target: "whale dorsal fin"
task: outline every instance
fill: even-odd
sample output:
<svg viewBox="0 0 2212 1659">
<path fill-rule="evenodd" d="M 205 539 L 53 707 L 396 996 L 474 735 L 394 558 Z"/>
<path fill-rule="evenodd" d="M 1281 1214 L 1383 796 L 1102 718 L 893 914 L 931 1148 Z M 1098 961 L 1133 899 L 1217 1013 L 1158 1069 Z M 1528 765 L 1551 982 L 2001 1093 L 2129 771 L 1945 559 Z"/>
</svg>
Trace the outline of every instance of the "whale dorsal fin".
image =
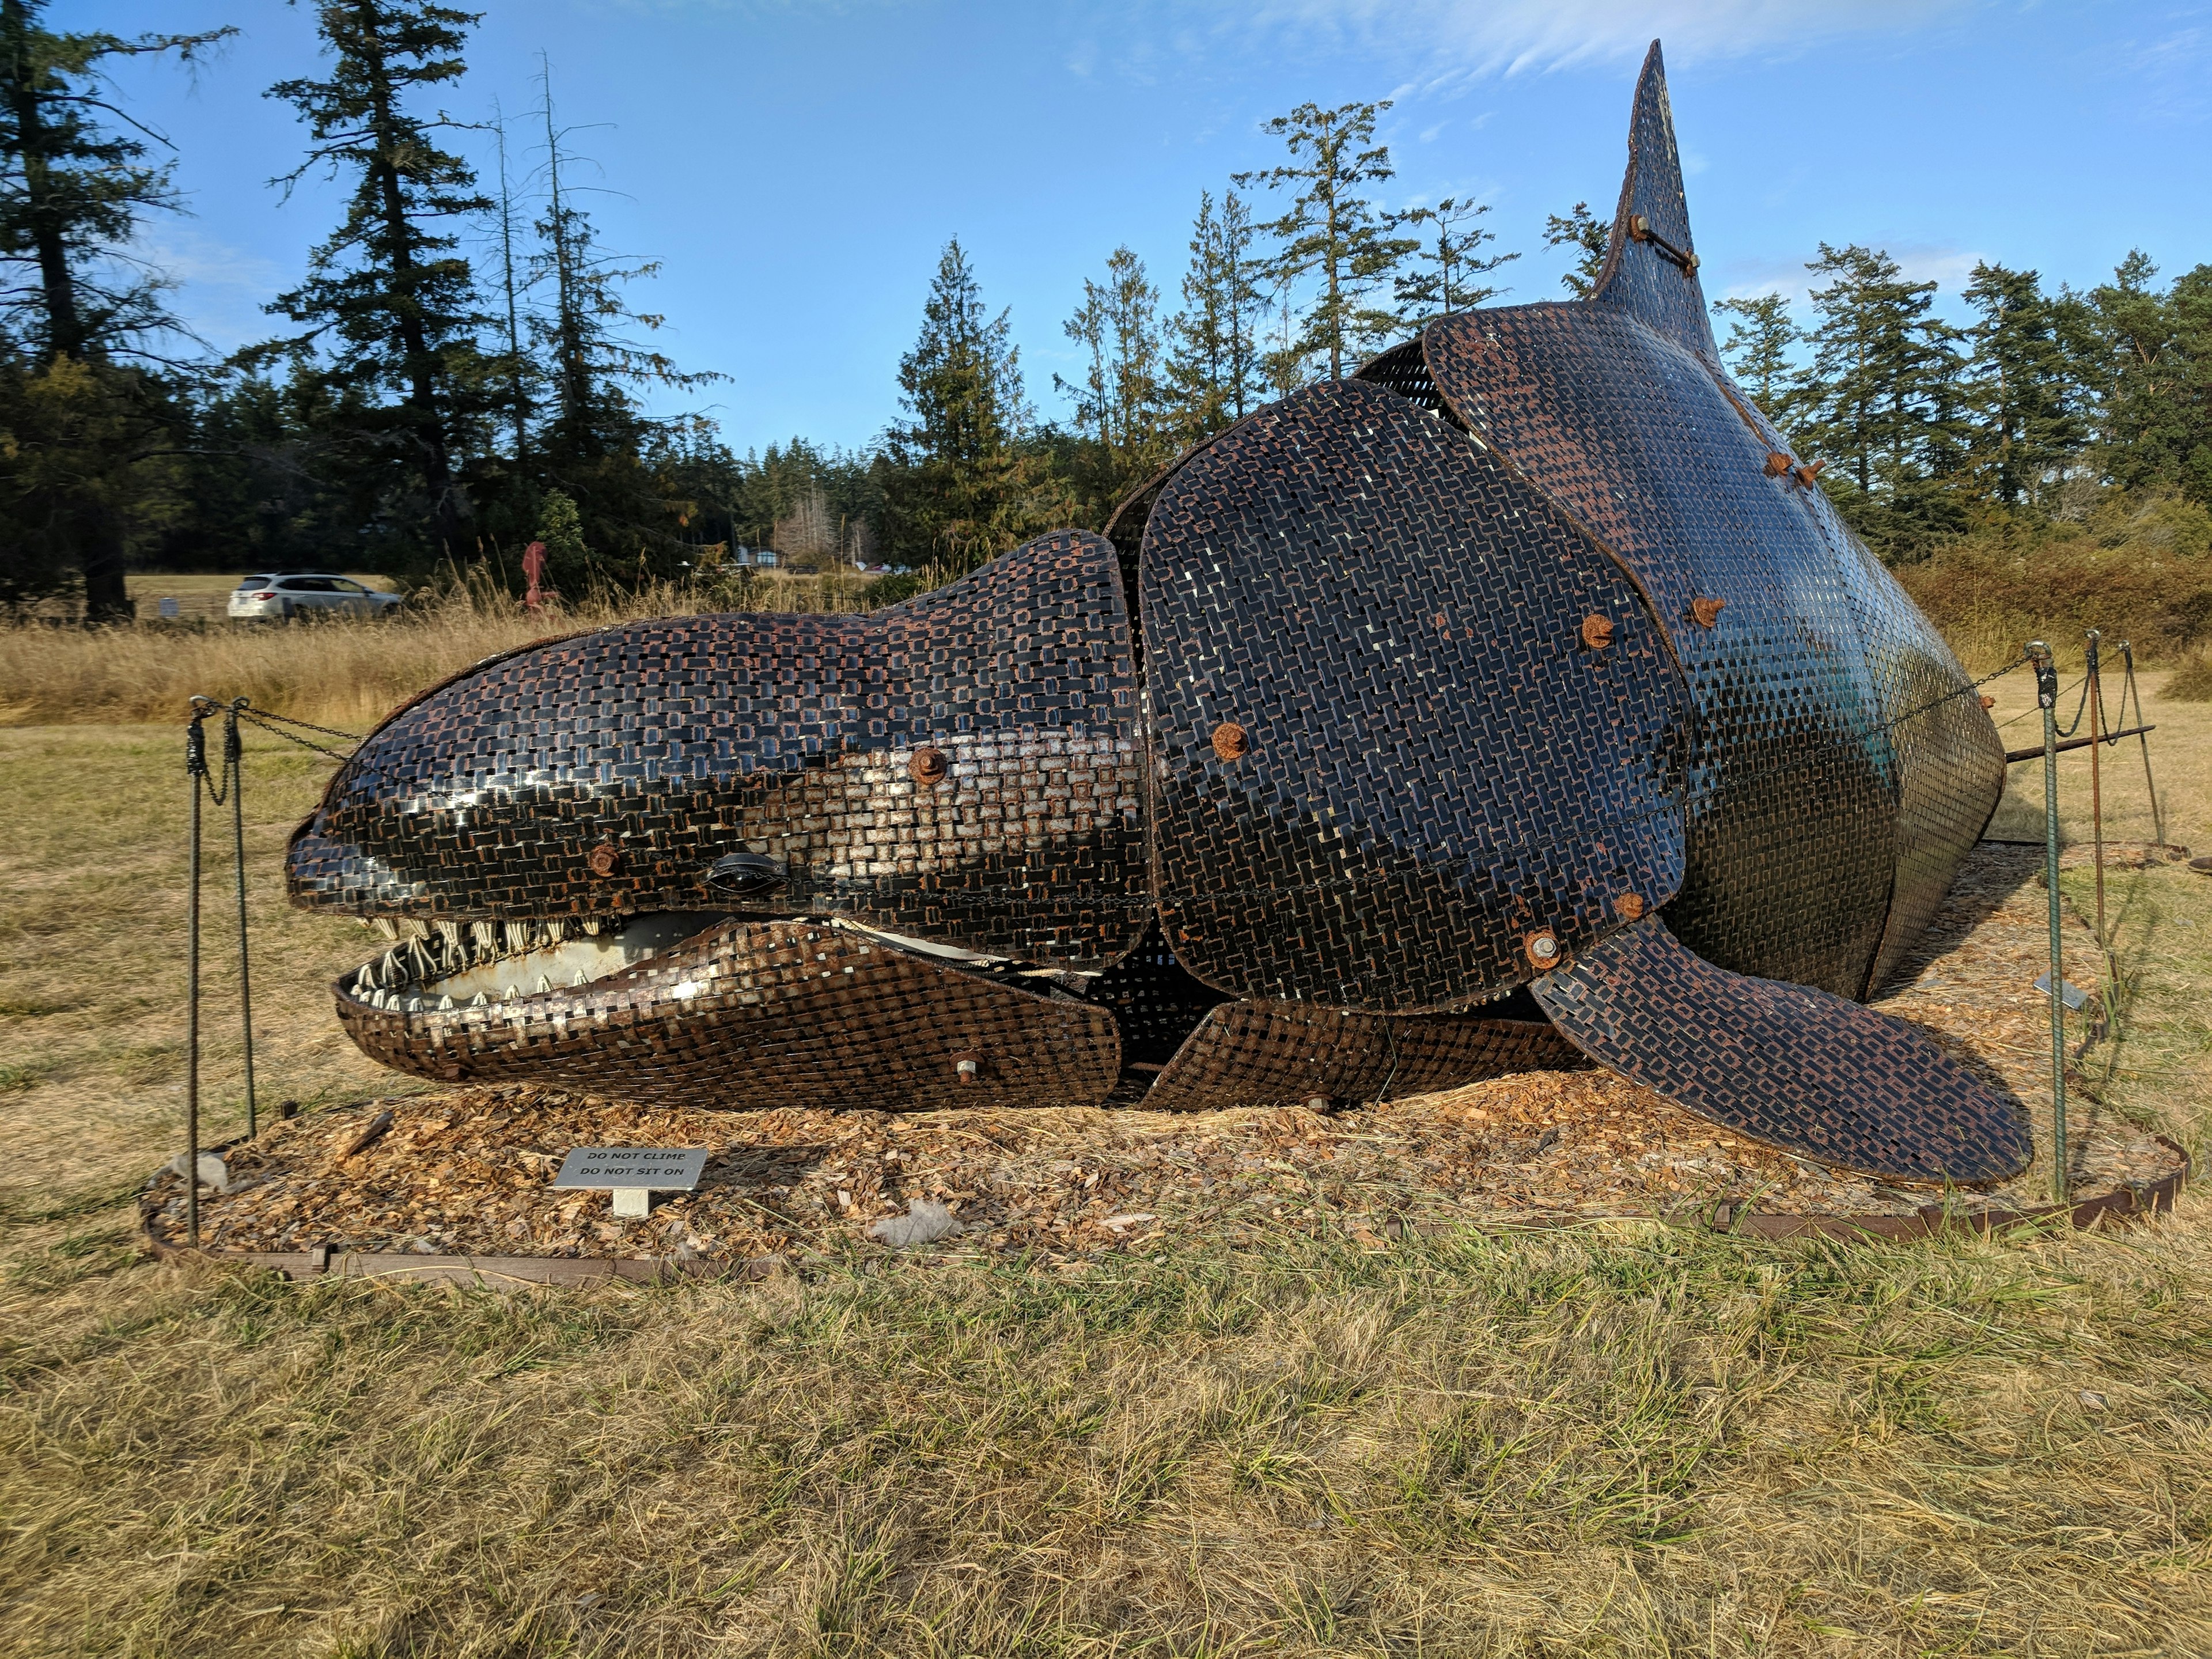
<svg viewBox="0 0 2212 1659">
<path fill-rule="evenodd" d="M 1636 93 L 1629 137 L 1629 161 L 1603 268 L 1590 301 L 1626 312 L 1665 337 L 1708 360 L 1717 361 L 1717 351 L 1696 262 L 1659 41 L 1654 41 L 1645 59 Z"/>
</svg>

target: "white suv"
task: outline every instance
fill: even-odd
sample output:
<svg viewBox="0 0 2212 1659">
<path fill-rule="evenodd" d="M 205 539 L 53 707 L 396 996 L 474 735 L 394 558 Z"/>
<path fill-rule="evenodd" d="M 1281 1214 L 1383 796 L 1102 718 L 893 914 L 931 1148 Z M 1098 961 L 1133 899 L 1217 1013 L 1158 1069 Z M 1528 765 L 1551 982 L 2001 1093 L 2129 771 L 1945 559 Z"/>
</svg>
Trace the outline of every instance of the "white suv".
<svg viewBox="0 0 2212 1659">
<path fill-rule="evenodd" d="M 228 616 L 234 620 L 270 620 L 320 614 L 384 615 L 403 603 L 400 595 L 379 592 L 349 578 L 337 574 L 295 572 L 246 576 L 228 599 Z"/>
</svg>

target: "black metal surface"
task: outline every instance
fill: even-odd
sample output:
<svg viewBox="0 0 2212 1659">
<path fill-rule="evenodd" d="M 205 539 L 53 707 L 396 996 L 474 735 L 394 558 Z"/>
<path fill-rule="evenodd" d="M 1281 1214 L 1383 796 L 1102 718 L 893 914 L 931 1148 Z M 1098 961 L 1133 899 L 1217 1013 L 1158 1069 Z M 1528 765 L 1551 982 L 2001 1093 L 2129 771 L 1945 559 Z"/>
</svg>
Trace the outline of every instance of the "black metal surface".
<svg viewBox="0 0 2212 1659">
<path fill-rule="evenodd" d="M 750 896 L 776 914 L 840 915 L 964 950 L 1054 963 L 1108 961 L 1133 945 L 1149 918 L 1139 817 L 1139 738 L 1134 678 L 1115 554 L 1102 538 L 1069 531 L 1039 539 L 945 587 L 872 615 L 713 615 L 623 624 L 495 659 L 422 696 L 377 729 L 334 780 L 323 807 L 294 840 L 289 873 L 296 902 L 373 915 L 505 919 L 694 909 L 747 897 L 710 878 L 717 863 L 743 853 L 781 863 L 785 878 Z M 911 762 L 933 747 L 947 761 L 941 782 L 921 782 Z"/>
<path fill-rule="evenodd" d="M 1433 384 L 1468 428 L 1620 558 L 1650 598 L 1688 678 L 1700 718 L 1686 804 L 1686 869 L 1668 924 L 1692 951 L 1736 971 L 1863 997 L 1923 927 L 2002 791 L 2002 749 L 1955 657 L 1808 479 L 1768 465 L 1787 446 L 1720 371 L 1695 276 L 1628 228 L 1638 216 L 1675 249 L 1692 246 L 1656 47 L 1639 85 L 1628 176 L 1603 279 L 1590 302 L 1510 307 L 1439 319 L 1420 342 Z"/>
<path fill-rule="evenodd" d="M 1110 1013 L 1066 996 L 966 971 L 824 922 L 726 921 L 587 985 L 441 1007 L 443 963 L 422 969 L 404 953 L 392 983 L 368 986 L 368 969 L 348 975 L 332 987 L 342 1023 L 366 1054 L 398 1070 L 442 1081 L 532 1080 L 646 1102 L 730 1108 L 820 1107 L 900 1110 L 1049 1103 L 1094 1107 L 1107 1099 L 1120 1073 L 1120 1043 Z"/>
<path fill-rule="evenodd" d="M 1621 924 L 1620 899 L 1661 903 L 1680 881 L 1679 775 L 1684 704 L 1656 627 L 1614 564 L 1460 432 L 1392 393 L 1353 380 L 1295 393 L 1218 438 L 1170 478 L 1152 509 L 1143 550 L 1154 879 L 1165 936 L 1192 975 L 1235 995 L 1401 1013 L 1467 1006 L 1524 981 L 1534 972 L 1523 945 L 1546 929 L 1569 951 Z M 1612 644 L 1591 650 L 1580 630 L 1594 613 L 1615 623 Z M 1249 752 L 1226 759 L 1213 734 L 1226 724 L 1243 728 Z"/>
<path fill-rule="evenodd" d="M 948 587 L 872 616 L 720 616 L 629 624 L 494 659 L 416 700 L 363 744 L 291 848 L 297 902 L 432 927 L 339 989 L 342 1017 L 368 1052 L 431 1076 L 556 1077 L 639 1097 L 728 1104 L 1257 1103 L 1390 1096 L 1566 1058 L 1526 998 L 1493 1000 L 1540 976 L 1542 1006 L 1579 1047 L 1711 1116 L 1809 1155 L 1904 1178 L 1987 1179 L 2025 1158 L 2016 1112 L 1903 1028 L 1851 1006 L 1918 936 L 2002 787 L 2002 750 L 1954 659 L 1717 362 L 1656 47 L 1639 82 L 1621 210 L 1594 298 L 1444 318 L 1361 372 L 1264 409 L 1146 483 L 1098 535 L 1044 537 Z M 632 917 L 622 937 L 659 958 L 581 943 Z"/>
<path fill-rule="evenodd" d="M 1826 1164 L 1896 1179 L 1970 1182 L 2005 1179 L 2026 1167 L 2033 1153 L 2026 1111 L 1904 1023 L 1811 988 L 1729 974 L 1686 951 L 1656 917 L 1649 919 L 1585 951 L 1573 964 L 1534 981 L 1533 991 L 1560 1032 L 1595 1059 L 1717 1122 Z"/>
</svg>

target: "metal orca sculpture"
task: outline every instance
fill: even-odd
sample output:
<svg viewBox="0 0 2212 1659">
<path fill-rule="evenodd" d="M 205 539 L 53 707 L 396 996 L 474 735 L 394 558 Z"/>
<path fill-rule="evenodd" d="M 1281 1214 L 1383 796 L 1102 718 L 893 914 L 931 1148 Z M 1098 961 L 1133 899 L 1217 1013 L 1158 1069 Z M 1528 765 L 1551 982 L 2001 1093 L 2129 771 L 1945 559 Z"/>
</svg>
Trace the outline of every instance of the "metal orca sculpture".
<svg viewBox="0 0 2212 1659">
<path fill-rule="evenodd" d="M 373 1056 L 431 1078 L 556 1080 L 629 1097 L 715 1105 L 1244 1104 L 1384 1098 L 1593 1056 L 1712 1118 L 1810 1157 L 1900 1179 L 1987 1181 L 2024 1168 L 2031 1150 L 2020 1107 L 1903 1025 L 1860 1007 L 1923 929 L 2002 791 L 2002 749 L 1960 665 L 1827 504 L 1808 465 L 1726 379 L 1709 329 L 1656 45 L 1638 85 L 1627 175 L 1604 272 L 1590 300 L 1453 315 L 1340 382 L 1285 398 L 1178 461 L 1094 534 L 1048 535 L 938 591 L 869 616 L 714 616 L 631 623 L 544 643 L 482 664 L 407 704 L 362 744 L 291 845 L 294 899 L 380 921 L 392 947 L 336 987 L 341 1020 Z"/>
</svg>

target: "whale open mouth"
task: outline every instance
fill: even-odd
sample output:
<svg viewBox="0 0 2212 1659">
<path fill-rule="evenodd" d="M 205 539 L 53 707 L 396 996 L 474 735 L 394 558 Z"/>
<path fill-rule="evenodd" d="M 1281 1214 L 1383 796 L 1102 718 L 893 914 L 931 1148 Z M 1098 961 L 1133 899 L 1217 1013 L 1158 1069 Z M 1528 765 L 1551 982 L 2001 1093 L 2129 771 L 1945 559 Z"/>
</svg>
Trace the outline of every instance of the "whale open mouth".
<svg viewBox="0 0 2212 1659">
<path fill-rule="evenodd" d="M 757 920 L 717 911 L 661 911 L 629 916 L 465 921 L 381 917 L 360 920 L 390 941 L 386 951 L 340 978 L 335 988 L 343 1000 L 382 1012 L 420 1014 L 526 1004 L 545 1009 L 644 963 L 696 957 L 698 974 L 671 983 L 665 994 L 678 1002 L 691 1000 L 724 971 L 714 935 L 730 923 Z M 999 981 L 1018 981 L 1043 995 L 1080 994 L 1099 975 L 1024 964 L 864 927 L 839 917 L 820 924 L 898 951 Z"/>
<path fill-rule="evenodd" d="M 668 953 L 732 919 L 721 912 L 669 911 L 622 917 L 491 921 L 378 918 L 363 923 L 383 933 L 391 948 L 338 981 L 340 996 L 380 1011 L 420 1013 L 556 998 Z"/>
</svg>

